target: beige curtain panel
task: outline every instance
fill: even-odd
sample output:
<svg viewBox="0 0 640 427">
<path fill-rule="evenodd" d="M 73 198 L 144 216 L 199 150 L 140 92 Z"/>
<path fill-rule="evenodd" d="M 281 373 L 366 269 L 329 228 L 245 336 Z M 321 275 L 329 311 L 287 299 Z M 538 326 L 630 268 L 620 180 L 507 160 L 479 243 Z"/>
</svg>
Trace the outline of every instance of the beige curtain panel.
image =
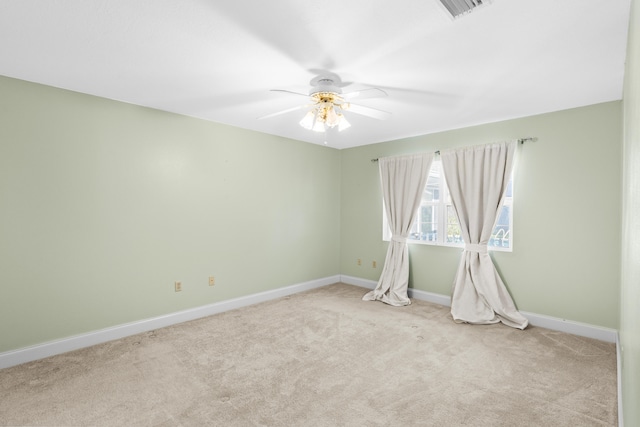
<svg viewBox="0 0 640 427">
<path fill-rule="evenodd" d="M 363 300 L 373 301 L 378 300 L 394 306 L 405 306 L 411 303 L 407 293 L 409 273 L 409 266 L 408 249 L 406 241 L 416 216 L 433 158 L 433 152 L 414 155 L 382 158 L 378 160 L 385 210 L 392 235 L 381 276 L 375 289 L 363 296 Z"/>
<path fill-rule="evenodd" d="M 490 324 L 500 322 L 515 328 L 524 329 L 528 324 L 528 320 L 518 312 L 488 253 L 487 246 L 498 214 L 500 210 L 512 169 L 517 141 L 494 144 L 447 150 L 441 153 L 442 166 L 451 197 L 453 206 L 458 219 L 465 247 L 454 281 L 451 305 L 451 314 L 456 322 L 479 324 Z"/>
</svg>

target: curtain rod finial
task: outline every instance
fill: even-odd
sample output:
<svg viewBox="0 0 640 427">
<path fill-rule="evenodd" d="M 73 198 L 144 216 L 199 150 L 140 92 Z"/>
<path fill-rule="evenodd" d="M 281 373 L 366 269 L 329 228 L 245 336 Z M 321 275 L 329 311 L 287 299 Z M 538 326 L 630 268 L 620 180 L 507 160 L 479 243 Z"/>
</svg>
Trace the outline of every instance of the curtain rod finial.
<svg viewBox="0 0 640 427">
<path fill-rule="evenodd" d="M 527 138 L 522 138 L 517 141 L 521 144 L 524 144 L 524 142 L 534 142 L 538 141 L 538 137 L 525 137 Z"/>
</svg>

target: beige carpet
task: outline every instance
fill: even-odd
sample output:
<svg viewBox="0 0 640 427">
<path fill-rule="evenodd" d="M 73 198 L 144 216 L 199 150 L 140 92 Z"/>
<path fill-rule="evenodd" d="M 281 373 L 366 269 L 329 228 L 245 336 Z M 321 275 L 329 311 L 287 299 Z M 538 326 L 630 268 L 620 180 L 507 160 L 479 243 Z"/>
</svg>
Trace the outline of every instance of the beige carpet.
<svg viewBox="0 0 640 427">
<path fill-rule="evenodd" d="M 366 289 L 338 284 L 38 361 L 0 371 L 0 425 L 225 426 L 617 426 L 616 363 L 615 345 L 534 327 L 521 331 L 501 325 L 479 326 L 453 324 L 447 308 L 415 300 L 411 306 L 399 308 L 360 300 Z"/>
</svg>

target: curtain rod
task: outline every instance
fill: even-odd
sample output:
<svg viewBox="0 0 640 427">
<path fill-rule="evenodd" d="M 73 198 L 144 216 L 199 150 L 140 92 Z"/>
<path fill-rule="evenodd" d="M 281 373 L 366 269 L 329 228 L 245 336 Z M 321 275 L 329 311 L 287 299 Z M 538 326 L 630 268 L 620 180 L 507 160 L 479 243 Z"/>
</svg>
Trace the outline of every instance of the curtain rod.
<svg viewBox="0 0 640 427">
<path fill-rule="evenodd" d="M 534 142 L 538 140 L 538 138 L 536 137 L 524 137 L 526 138 L 521 138 L 516 141 L 521 144 L 522 144 L 525 142 Z M 379 158 L 370 159 L 372 163 L 378 162 Z M 434 152 L 437 156 L 438 155 L 440 154 L 440 150 L 438 150 Z"/>
</svg>

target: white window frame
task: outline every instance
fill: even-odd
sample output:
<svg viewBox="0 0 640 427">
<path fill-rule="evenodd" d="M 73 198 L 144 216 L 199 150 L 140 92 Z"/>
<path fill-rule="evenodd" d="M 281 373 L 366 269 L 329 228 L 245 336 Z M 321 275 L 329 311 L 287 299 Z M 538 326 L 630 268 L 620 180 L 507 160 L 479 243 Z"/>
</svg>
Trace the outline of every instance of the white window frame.
<svg viewBox="0 0 640 427">
<path fill-rule="evenodd" d="M 420 211 L 423 206 L 435 206 L 436 226 L 438 231 L 434 240 L 428 240 L 428 233 L 424 233 L 420 230 L 419 217 L 416 220 L 412 228 L 412 232 L 423 238 L 408 237 L 407 243 L 414 244 L 463 248 L 464 244 L 461 238 L 459 242 L 448 242 L 446 238 L 447 222 L 447 214 L 449 207 L 453 208 L 449 195 L 449 191 L 442 171 L 441 162 L 439 158 L 433 160 L 432 166 L 429 172 L 430 176 L 439 175 L 438 180 L 439 200 L 435 201 L 422 201 L 418 209 Z M 499 231 L 493 239 L 498 239 L 503 246 L 495 246 L 490 243 L 488 249 L 492 251 L 513 252 L 513 197 L 514 191 L 513 172 L 510 180 L 511 190 L 511 196 L 505 195 L 503 203 L 503 207 L 509 207 L 509 231 L 507 232 L 508 238 L 505 238 Z M 390 241 L 391 237 L 391 232 L 389 227 L 383 200 L 382 208 L 383 210 L 383 240 Z M 499 214 L 495 221 L 497 222 L 500 217 Z M 507 242 L 507 246 L 503 245 Z"/>
</svg>

